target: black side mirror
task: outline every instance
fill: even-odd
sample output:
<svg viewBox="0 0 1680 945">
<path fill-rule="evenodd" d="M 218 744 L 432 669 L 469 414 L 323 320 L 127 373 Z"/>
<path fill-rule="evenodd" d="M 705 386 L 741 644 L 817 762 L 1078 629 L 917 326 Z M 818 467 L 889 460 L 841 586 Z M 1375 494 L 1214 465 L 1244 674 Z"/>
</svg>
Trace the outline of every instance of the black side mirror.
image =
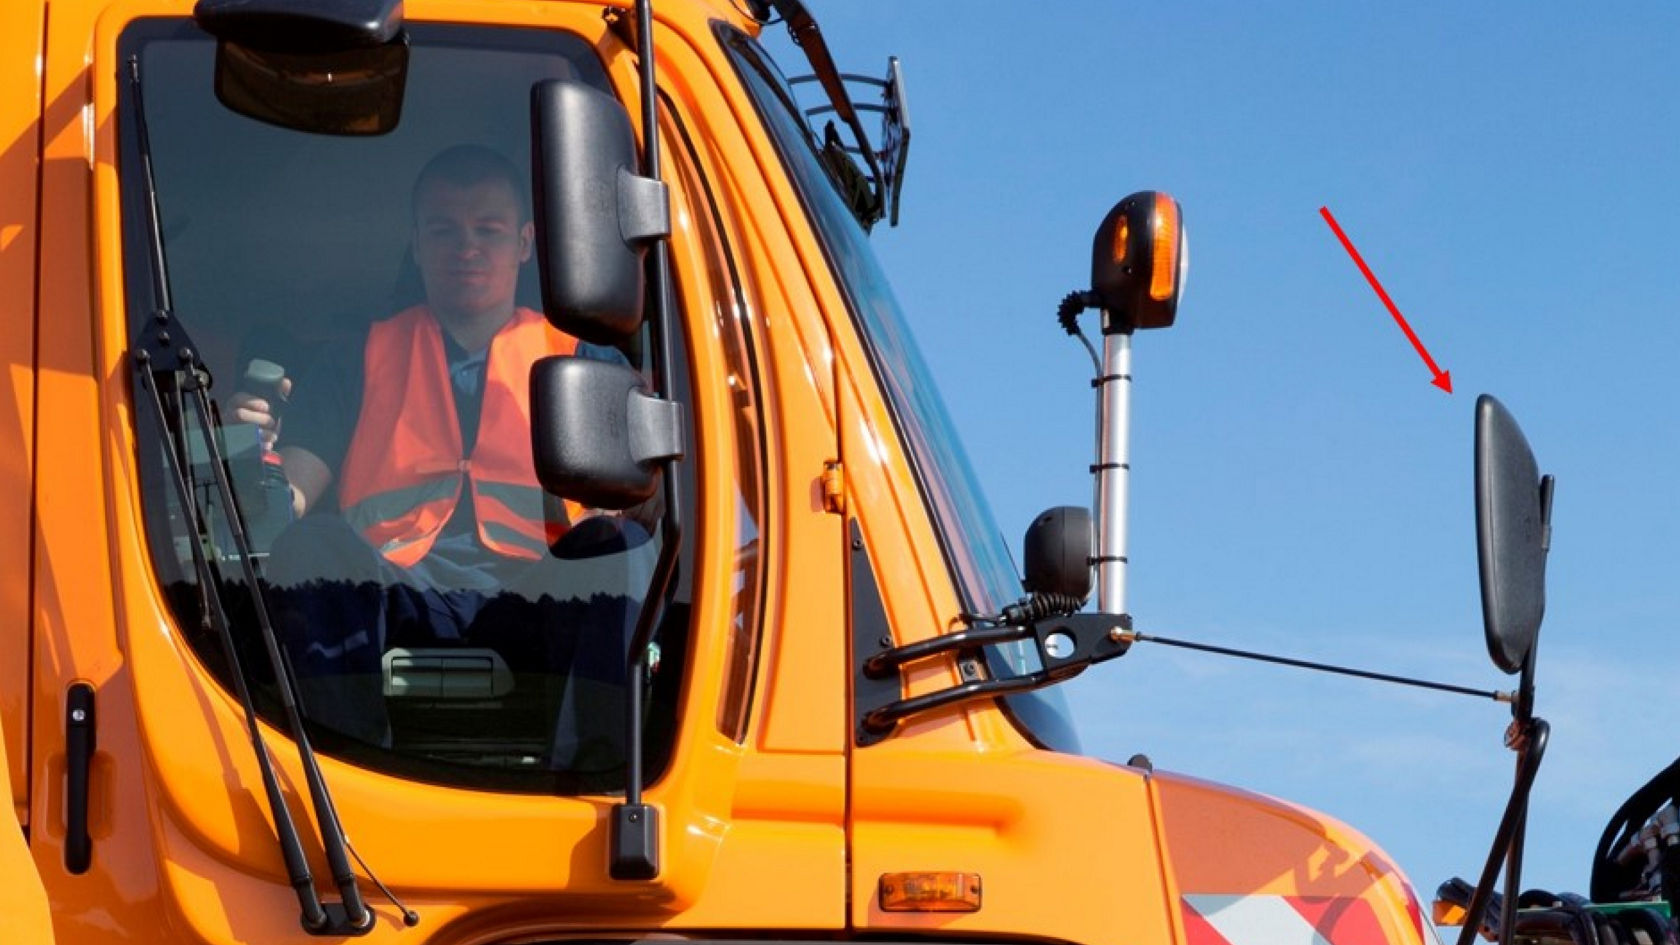
<svg viewBox="0 0 1680 945">
<path fill-rule="evenodd" d="M 1541 477 L 1530 446 L 1511 414 L 1493 396 L 1481 395 L 1476 404 L 1474 460 L 1478 555 L 1487 648 L 1494 663 L 1507 674 L 1521 673 L 1505 743 L 1519 754 L 1513 789 L 1482 872 L 1465 912 L 1457 945 L 1471 945 L 1491 898 L 1501 859 L 1507 859 L 1504 897 L 1498 924 L 1500 945 L 1514 941 L 1528 798 L 1549 739 L 1549 723 L 1533 715 L 1535 647 L 1544 609 L 1544 564 L 1550 541 L 1551 476 Z"/>
<path fill-rule="evenodd" d="M 581 339 L 603 345 L 618 345 L 636 334 L 642 324 L 646 251 L 651 242 L 670 234 L 668 191 L 662 182 L 638 175 L 636 142 L 627 112 L 614 97 L 576 81 L 548 80 L 533 85 L 531 101 L 536 244 L 545 315 L 556 328 Z"/>
<path fill-rule="evenodd" d="M 533 456 L 538 479 L 549 493 L 596 508 L 624 509 L 650 499 L 659 487 L 658 475 L 665 461 L 683 455 L 683 413 L 681 404 L 652 396 L 638 373 L 621 364 L 562 355 L 543 359 L 532 366 L 531 385 Z"/>
<path fill-rule="evenodd" d="M 214 82 L 217 99 L 234 112 L 272 125 L 321 134 L 359 136 L 384 134 L 395 128 L 400 118 L 408 60 L 408 42 L 403 30 L 402 0 L 199 0 L 194 10 L 195 22 L 218 40 Z"/>
<path fill-rule="evenodd" d="M 1506 674 L 1519 672 L 1531 657 L 1544 611 L 1545 562 L 1550 540 L 1551 476 L 1541 477 L 1530 446 L 1511 414 L 1493 396 L 1483 395 L 1477 400 L 1475 430 L 1475 490 L 1478 556 L 1486 640 L 1491 660 Z"/>
<path fill-rule="evenodd" d="M 1066 595 L 1082 601 L 1089 596 L 1092 584 L 1091 574 L 1093 546 L 1091 515 L 1086 508 L 1060 505 L 1040 513 L 1029 526 L 1024 539 L 1024 587 L 1028 592 Z"/>
</svg>

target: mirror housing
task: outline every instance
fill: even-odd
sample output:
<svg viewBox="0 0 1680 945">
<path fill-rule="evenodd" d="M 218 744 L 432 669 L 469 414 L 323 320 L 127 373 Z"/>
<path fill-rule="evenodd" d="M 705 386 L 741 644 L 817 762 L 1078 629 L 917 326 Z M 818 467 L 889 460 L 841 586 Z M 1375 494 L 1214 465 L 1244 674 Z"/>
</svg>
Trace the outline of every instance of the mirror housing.
<svg viewBox="0 0 1680 945">
<path fill-rule="evenodd" d="M 556 328 L 583 340 L 602 345 L 619 345 L 636 334 L 642 325 L 647 249 L 652 241 L 670 235 L 669 193 L 662 182 L 639 175 L 635 136 L 627 112 L 614 97 L 576 81 L 546 80 L 532 87 L 533 206 L 538 262 L 545 315 Z"/>
<path fill-rule="evenodd" d="M 1478 556 L 1486 640 L 1491 660 L 1508 675 L 1521 670 L 1530 662 L 1544 611 L 1545 563 L 1550 541 L 1551 476 L 1541 477 L 1532 450 L 1514 418 L 1498 400 L 1484 393 L 1476 403 L 1474 468 Z"/>
<path fill-rule="evenodd" d="M 1098 228 L 1093 241 L 1092 292 L 1104 313 L 1103 334 L 1128 334 L 1137 329 L 1165 328 L 1173 324 L 1189 261 L 1180 207 L 1177 201 L 1163 192 L 1142 191 L 1125 197 L 1111 209 Z"/>
<path fill-rule="evenodd" d="M 320 134 L 360 136 L 387 134 L 400 120 L 408 60 L 408 40 L 402 29 L 402 0 L 199 0 L 193 12 L 196 23 L 218 40 L 214 84 L 216 98 L 232 111 L 271 125 Z"/>
<path fill-rule="evenodd" d="M 1083 601 L 1090 595 L 1092 584 L 1093 533 L 1090 513 L 1085 507 L 1057 506 L 1040 513 L 1028 527 L 1023 543 L 1024 589 L 1031 593 L 1045 593 L 1065 595 Z"/>
<path fill-rule="evenodd" d="M 616 510 L 628 508 L 652 498 L 659 486 L 659 473 L 666 461 L 683 456 L 683 412 L 680 404 L 651 395 L 639 373 L 621 364 L 571 356 L 541 358 L 532 368 L 530 383 L 533 458 L 538 479 L 547 492 L 591 507 Z"/>
</svg>

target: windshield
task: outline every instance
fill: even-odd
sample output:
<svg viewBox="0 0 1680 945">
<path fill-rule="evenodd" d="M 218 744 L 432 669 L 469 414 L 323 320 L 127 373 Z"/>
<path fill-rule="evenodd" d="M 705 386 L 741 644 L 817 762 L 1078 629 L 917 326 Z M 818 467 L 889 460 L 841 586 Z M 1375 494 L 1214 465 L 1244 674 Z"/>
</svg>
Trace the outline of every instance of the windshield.
<svg viewBox="0 0 1680 945">
<path fill-rule="evenodd" d="M 841 196 L 841 188 L 820 156 L 813 135 L 785 82 L 767 55 L 749 37 L 722 26 L 718 31 L 780 152 L 814 224 L 861 333 L 915 468 L 917 481 L 932 512 L 967 612 L 992 615 L 1021 595 L 1020 582 L 965 451 L 865 234 Z M 1038 743 L 1058 750 L 1078 752 L 1077 740 L 1061 691 L 1049 688 L 1004 700 L 1007 707 Z M 1011 645 L 987 648 L 994 674 L 1014 675 L 1041 670 L 1033 646 Z"/>
<path fill-rule="evenodd" d="M 581 38 L 551 31 L 411 24 L 408 84 L 399 126 L 387 136 L 344 138 L 281 130 L 223 109 L 214 95 L 215 43 L 187 21 L 139 20 L 123 34 L 120 53 L 137 62 L 176 324 L 189 335 L 209 370 L 235 496 L 247 519 L 258 586 L 252 587 L 202 449 L 184 450 L 187 507 L 175 491 L 163 433 L 173 421 L 142 400 L 138 421 L 143 509 L 154 565 L 183 637 L 226 685 L 231 662 L 211 626 L 223 610 L 261 712 L 280 725 L 281 678 L 264 650 L 258 608 L 266 608 L 315 745 L 363 766 L 435 783 L 513 791 L 596 792 L 623 788 L 626 649 L 660 544 L 655 509 L 608 514 L 544 494 L 532 471 L 528 374 L 536 359 L 566 353 L 637 363 L 630 353 L 581 345 L 543 320 L 531 260 L 529 90 L 535 81 L 560 77 L 612 91 L 593 48 Z M 154 316 L 151 239 L 143 223 L 144 185 L 135 102 L 126 89 L 119 106 L 130 337 L 143 333 Z M 688 607 L 672 605 L 650 655 L 647 777 L 658 777 L 673 742 Z"/>
</svg>

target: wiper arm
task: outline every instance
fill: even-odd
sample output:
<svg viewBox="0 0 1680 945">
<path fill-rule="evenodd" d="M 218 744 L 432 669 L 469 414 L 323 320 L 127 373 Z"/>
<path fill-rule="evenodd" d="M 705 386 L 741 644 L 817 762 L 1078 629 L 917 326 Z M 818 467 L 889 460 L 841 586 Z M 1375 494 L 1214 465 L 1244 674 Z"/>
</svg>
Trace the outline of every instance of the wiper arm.
<svg viewBox="0 0 1680 945">
<path fill-rule="evenodd" d="M 138 59 L 131 56 L 128 69 L 144 198 L 143 212 L 152 272 L 154 310 L 138 337 L 131 357 L 138 385 L 147 393 L 165 443 L 165 454 L 180 506 L 191 528 L 192 555 L 204 610 L 201 617 L 214 628 L 222 647 L 242 707 L 289 878 L 299 900 L 302 926 L 312 935 L 359 935 L 371 930 L 375 918 L 360 894 L 347 852 L 349 845 L 302 722 L 294 676 L 273 628 L 254 565 L 245 526 L 219 440 L 220 419 L 208 395 L 210 377 L 184 329 L 173 316 Z M 195 418 L 217 494 L 225 511 L 238 562 L 251 596 L 260 633 L 277 682 L 286 721 L 297 747 L 329 868 L 341 895 L 341 903 L 324 904 L 316 890 L 291 812 L 282 792 L 259 727 L 256 712 L 218 586 L 218 577 L 204 549 L 211 533 L 197 497 L 188 442 L 188 412 Z M 419 917 L 399 904 L 406 924 L 415 925 Z"/>
<path fill-rule="evenodd" d="M 179 408 L 182 395 L 192 389 L 202 394 L 200 373 L 153 369 L 151 353 L 141 348 L 133 353 L 138 380 L 150 400 L 163 437 L 170 476 L 190 533 L 193 563 L 199 586 L 202 621 L 216 633 L 244 714 L 248 735 L 253 746 L 288 876 L 300 902 L 302 927 L 313 932 L 327 930 L 332 923 L 316 891 L 292 816 L 280 787 L 258 725 L 257 714 L 216 583 L 217 578 L 204 550 L 209 532 L 201 514 L 183 455 L 186 448 L 185 412 Z M 171 389 L 167 395 L 159 388 L 158 377 L 168 378 Z M 165 399 L 175 402 L 176 410 L 165 410 Z M 189 375 L 184 385 L 181 380 L 182 373 Z"/>
</svg>

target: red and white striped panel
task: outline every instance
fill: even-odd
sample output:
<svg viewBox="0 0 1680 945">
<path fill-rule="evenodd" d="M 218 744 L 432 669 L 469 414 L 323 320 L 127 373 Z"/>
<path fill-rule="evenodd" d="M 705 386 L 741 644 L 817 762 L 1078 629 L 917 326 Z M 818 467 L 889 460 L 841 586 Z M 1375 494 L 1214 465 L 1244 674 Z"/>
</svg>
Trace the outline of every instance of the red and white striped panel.
<svg viewBox="0 0 1680 945">
<path fill-rule="evenodd" d="M 1183 914 L 1187 945 L 1391 945 L 1368 901 L 1355 897 L 1325 897 L 1261 895 L 1217 895 L 1201 894 L 1182 896 Z M 1439 945 L 1435 934 L 1418 920 L 1413 925 L 1426 945 Z"/>
</svg>

